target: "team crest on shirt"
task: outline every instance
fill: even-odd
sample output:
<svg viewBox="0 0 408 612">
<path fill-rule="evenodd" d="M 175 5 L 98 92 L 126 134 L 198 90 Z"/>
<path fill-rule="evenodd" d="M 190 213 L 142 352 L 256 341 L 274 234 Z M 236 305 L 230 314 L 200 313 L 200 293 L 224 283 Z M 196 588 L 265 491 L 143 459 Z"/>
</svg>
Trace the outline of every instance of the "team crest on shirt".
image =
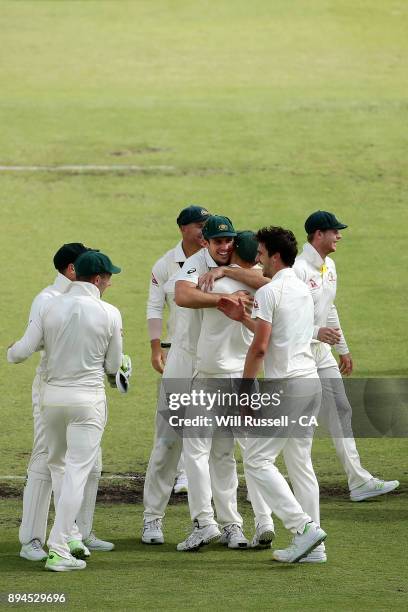
<svg viewBox="0 0 408 612">
<path fill-rule="evenodd" d="M 253 305 L 254 309 L 258 309 L 259 307 L 259 305 L 256 299 L 254 299 Z"/>
<path fill-rule="evenodd" d="M 318 288 L 318 285 L 314 279 L 309 279 L 308 283 L 311 289 L 315 289 Z"/>
<path fill-rule="evenodd" d="M 151 275 L 151 281 L 153 285 L 158 286 L 159 286 L 159 284 L 153 273 Z"/>
<path fill-rule="evenodd" d="M 334 282 L 336 281 L 336 277 L 331 270 L 330 272 L 329 270 L 328 276 L 328 280 Z"/>
<path fill-rule="evenodd" d="M 196 268 L 192 268 L 188 270 L 187 273 L 187 274 L 191 274 L 195 272 L 196 272 Z"/>
</svg>

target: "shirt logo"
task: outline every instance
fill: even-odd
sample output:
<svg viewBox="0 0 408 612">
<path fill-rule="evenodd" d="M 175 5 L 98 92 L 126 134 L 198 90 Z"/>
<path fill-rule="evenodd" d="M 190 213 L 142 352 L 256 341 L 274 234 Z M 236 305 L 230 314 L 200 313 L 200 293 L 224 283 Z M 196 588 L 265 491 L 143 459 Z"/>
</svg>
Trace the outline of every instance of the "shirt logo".
<svg viewBox="0 0 408 612">
<path fill-rule="evenodd" d="M 192 268 L 188 270 L 187 273 L 187 274 L 191 274 L 195 272 L 196 272 L 196 268 Z"/>
<path fill-rule="evenodd" d="M 318 284 L 312 279 L 308 279 L 310 280 L 308 282 L 311 288 L 314 289 L 318 288 Z"/>
<path fill-rule="evenodd" d="M 153 273 L 151 275 L 151 281 L 153 285 L 158 286 L 159 286 L 159 284 Z"/>
<path fill-rule="evenodd" d="M 257 300 L 254 299 L 253 305 L 254 309 L 258 309 L 259 308 L 259 304 L 258 304 Z"/>
<path fill-rule="evenodd" d="M 334 275 L 332 271 L 331 270 L 328 274 L 328 280 L 333 282 L 336 281 L 336 277 Z"/>
</svg>

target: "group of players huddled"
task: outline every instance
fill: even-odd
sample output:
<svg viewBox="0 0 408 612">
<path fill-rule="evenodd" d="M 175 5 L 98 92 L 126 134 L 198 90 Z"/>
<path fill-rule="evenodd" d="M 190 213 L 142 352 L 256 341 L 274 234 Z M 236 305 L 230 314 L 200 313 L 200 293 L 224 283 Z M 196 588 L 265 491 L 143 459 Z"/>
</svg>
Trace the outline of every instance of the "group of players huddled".
<svg viewBox="0 0 408 612">
<path fill-rule="evenodd" d="M 325 532 L 320 526 L 319 488 L 311 460 L 314 427 L 311 418 L 302 433 L 297 426 L 305 414 L 319 419 L 330 432 L 340 461 L 347 476 L 351 501 L 361 501 L 387 493 L 399 486 L 398 481 L 380 481 L 362 467 L 351 428 L 351 409 L 341 377 L 352 373 L 353 364 L 334 303 L 337 281 L 335 263 L 328 255 L 335 251 L 345 225 L 329 212 L 317 210 L 305 222 L 307 240 L 300 255 L 293 232 L 273 225 L 256 231 L 236 231 L 229 217 L 210 214 L 204 207 L 192 205 L 182 210 L 177 218 L 181 240 L 153 266 L 147 309 L 152 365 L 162 376 L 156 419 L 156 433 L 145 479 L 142 543 L 163 544 L 162 522 L 172 492 L 187 493 L 193 531 L 176 549 L 191 552 L 215 540 L 231 549 L 270 548 L 275 534 L 274 514 L 294 536 L 288 548 L 272 552 L 275 561 L 321 563 L 326 561 Z M 100 298 L 120 269 L 105 254 L 76 242 L 63 245 L 54 256 L 57 279 L 34 299 L 24 336 L 8 348 L 8 361 L 19 364 L 36 351 L 43 351 L 32 389 L 34 444 L 27 474 L 20 531 L 21 557 L 33 561 L 46 560 L 46 568 L 53 571 L 83 570 L 92 551 L 112 551 L 114 544 L 98 538 L 91 529 L 102 462 L 100 445 L 106 421 L 105 373 L 111 385 L 126 393 L 131 373 L 131 360 L 123 353 L 120 311 Z M 248 541 L 237 505 L 238 480 L 234 453 L 237 443 L 241 449 L 248 495 L 254 512 L 255 533 Z M 280 396 L 272 428 L 260 433 L 253 405 L 242 401 L 255 395 Z M 57 514 L 48 541 L 49 553 L 44 550 L 48 513 L 52 490 Z M 234 413 L 218 402 L 222 392 L 238 398 Z M 274 463 L 282 452 L 292 489 Z M 178 398 L 184 409 L 175 417 L 169 398 Z M 167 335 L 162 338 L 164 311 L 167 304 Z M 210 405 L 193 401 L 196 397 L 210 399 Z M 339 364 L 331 352 L 333 346 L 339 355 Z M 264 380 L 256 380 L 263 371 Z"/>
</svg>

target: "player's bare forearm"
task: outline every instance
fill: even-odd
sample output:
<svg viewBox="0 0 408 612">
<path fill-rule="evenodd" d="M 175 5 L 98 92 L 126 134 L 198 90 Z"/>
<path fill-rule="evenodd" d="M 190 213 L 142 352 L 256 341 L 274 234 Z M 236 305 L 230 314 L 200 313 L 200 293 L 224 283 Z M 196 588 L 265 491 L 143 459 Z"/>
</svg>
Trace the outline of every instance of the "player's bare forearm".
<svg viewBox="0 0 408 612">
<path fill-rule="evenodd" d="M 259 318 L 254 319 L 255 326 L 254 329 L 254 337 L 247 354 L 244 367 L 243 378 L 246 379 L 254 379 L 260 370 L 264 360 L 268 347 L 272 331 L 272 327 L 269 322 Z"/>
<path fill-rule="evenodd" d="M 262 270 L 257 268 L 223 267 L 224 276 L 231 278 L 237 281 L 247 285 L 254 289 L 258 289 L 266 284 L 270 282 L 271 279 L 263 276 L 262 274 Z"/>
<path fill-rule="evenodd" d="M 244 367 L 243 378 L 246 379 L 255 379 L 258 373 L 261 369 L 265 355 L 265 351 L 259 348 L 253 343 L 250 347 L 247 354 Z"/>
<path fill-rule="evenodd" d="M 221 294 L 211 293 L 205 293 L 191 283 L 184 281 L 177 281 L 175 285 L 175 301 L 178 306 L 188 308 L 192 308 L 196 309 L 201 308 L 216 307 L 221 296 Z"/>
<path fill-rule="evenodd" d="M 245 314 L 242 319 L 241 322 L 248 330 L 254 333 L 255 331 L 256 323 L 255 325 L 255 320 L 251 318 L 250 314 L 246 313 Z"/>
</svg>

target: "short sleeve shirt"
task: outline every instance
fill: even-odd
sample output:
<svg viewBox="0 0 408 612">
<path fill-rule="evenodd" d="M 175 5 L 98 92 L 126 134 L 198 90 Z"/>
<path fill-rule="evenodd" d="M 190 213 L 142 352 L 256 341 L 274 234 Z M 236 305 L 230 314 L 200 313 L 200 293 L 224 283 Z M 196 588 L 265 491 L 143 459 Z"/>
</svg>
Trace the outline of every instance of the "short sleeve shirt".
<svg viewBox="0 0 408 612">
<path fill-rule="evenodd" d="M 294 271 L 290 268 L 285 268 L 274 275 L 271 282 L 265 285 L 256 292 L 254 302 L 252 317 L 261 319 L 272 324 L 272 332 L 264 364 L 266 378 L 281 378 L 312 377 L 317 376 L 316 366 L 310 347 L 314 326 L 314 305 L 310 292 L 305 284 L 298 279 Z"/>
<path fill-rule="evenodd" d="M 176 316 L 176 323 L 173 343 L 189 353 L 196 356 L 197 344 L 200 333 L 202 318 L 202 309 L 177 307 Z M 211 257 L 207 249 L 202 249 L 187 259 L 176 277 L 176 282 L 182 280 L 197 285 L 200 276 L 218 265 Z"/>
</svg>

